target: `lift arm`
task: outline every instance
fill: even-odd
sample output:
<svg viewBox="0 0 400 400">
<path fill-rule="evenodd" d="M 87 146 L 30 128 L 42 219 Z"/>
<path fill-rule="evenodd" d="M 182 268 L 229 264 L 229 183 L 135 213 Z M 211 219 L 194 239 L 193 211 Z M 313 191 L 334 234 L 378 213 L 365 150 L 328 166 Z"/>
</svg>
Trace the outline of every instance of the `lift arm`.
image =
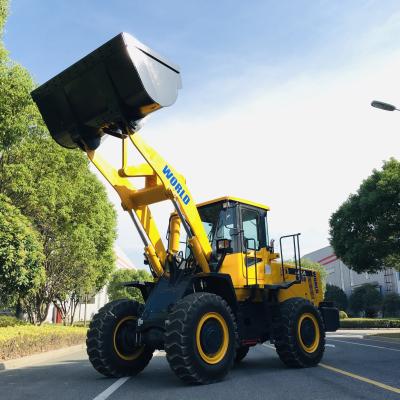
<svg viewBox="0 0 400 400">
<path fill-rule="evenodd" d="M 129 212 L 134 221 L 145 244 L 145 252 L 155 273 L 160 276 L 164 273 L 167 254 L 155 222 L 148 206 L 152 204 L 167 200 L 172 202 L 184 228 L 188 236 L 188 242 L 198 264 L 204 272 L 210 272 L 208 261 L 211 254 L 211 247 L 204 229 L 194 200 L 186 184 L 185 178 L 180 174 L 151 147 L 147 145 L 139 134 L 129 131 L 126 139 L 122 138 L 122 168 L 118 170 L 112 166 L 94 150 L 86 150 L 89 158 L 99 171 L 115 189 L 120 196 L 123 208 Z M 143 165 L 132 166 L 127 165 L 128 138 L 133 145 L 146 161 Z M 145 177 L 145 186 L 139 189 L 135 187 L 129 177 Z"/>
<path fill-rule="evenodd" d="M 153 149 L 145 143 L 136 131 L 142 119 L 158 109 L 172 105 L 176 100 L 181 84 L 179 67 L 162 57 L 129 34 L 121 33 L 32 92 L 32 96 L 40 111 L 53 138 L 61 145 L 67 148 L 79 147 L 87 152 L 89 158 L 119 194 L 124 208 L 131 216 L 145 245 L 145 252 L 154 272 L 159 276 L 164 273 L 168 255 L 172 253 L 176 243 L 166 251 L 148 206 L 161 201 L 170 200 L 173 204 L 180 221 L 188 236 L 188 241 L 198 265 L 205 272 L 209 271 L 208 260 L 211 253 L 211 248 L 194 201 L 182 176 Z M 101 142 L 101 137 L 108 134 L 122 139 L 122 168 L 116 169 L 100 157 L 96 150 Z M 146 161 L 143 165 L 127 166 L 127 146 L 129 140 Z M 142 188 L 136 188 L 128 178 L 144 176 L 146 185 Z"/>
</svg>

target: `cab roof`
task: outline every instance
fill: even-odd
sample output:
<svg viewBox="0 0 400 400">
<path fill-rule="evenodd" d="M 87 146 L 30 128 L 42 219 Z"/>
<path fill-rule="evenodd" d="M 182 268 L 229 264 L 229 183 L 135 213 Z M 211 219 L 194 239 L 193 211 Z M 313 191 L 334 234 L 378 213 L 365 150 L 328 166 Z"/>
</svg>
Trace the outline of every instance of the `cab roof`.
<svg viewBox="0 0 400 400">
<path fill-rule="evenodd" d="M 267 206 L 262 204 L 247 200 L 235 197 L 229 196 L 225 196 L 214 199 L 206 201 L 196 205 L 199 207 L 223 201 L 232 201 L 248 205 L 266 210 L 270 210 L 271 209 Z"/>
</svg>

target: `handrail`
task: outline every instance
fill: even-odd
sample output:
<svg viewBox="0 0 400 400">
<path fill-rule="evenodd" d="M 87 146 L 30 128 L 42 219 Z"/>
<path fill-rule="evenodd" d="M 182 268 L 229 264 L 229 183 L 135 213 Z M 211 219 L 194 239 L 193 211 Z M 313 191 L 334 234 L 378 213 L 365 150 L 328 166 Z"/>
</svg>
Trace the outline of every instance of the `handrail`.
<svg viewBox="0 0 400 400">
<path fill-rule="evenodd" d="M 302 270 L 301 263 L 300 246 L 299 237 L 302 233 L 294 233 L 296 234 L 285 235 L 280 237 L 279 241 L 280 245 L 281 267 L 283 280 L 285 280 L 285 274 L 284 259 L 282 247 L 282 240 L 290 237 L 293 239 L 294 255 L 294 261 L 296 272 L 296 281 L 292 283 L 301 283 L 302 279 Z"/>
</svg>

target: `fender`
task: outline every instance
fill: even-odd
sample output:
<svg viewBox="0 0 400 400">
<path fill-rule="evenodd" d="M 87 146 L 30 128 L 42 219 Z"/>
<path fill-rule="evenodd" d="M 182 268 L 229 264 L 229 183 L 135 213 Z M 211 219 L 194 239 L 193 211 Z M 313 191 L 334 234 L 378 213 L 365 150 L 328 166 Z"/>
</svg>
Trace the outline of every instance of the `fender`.
<svg viewBox="0 0 400 400">
<path fill-rule="evenodd" d="M 166 322 L 168 324 L 168 314 L 179 300 L 192 293 L 203 292 L 209 292 L 220 296 L 226 300 L 235 315 L 238 307 L 234 289 L 230 275 L 218 273 L 213 273 L 205 274 L 201 273 L 193 276 L 186 276 L 173 283 L 167 278 L 163 276 L 159 279 L 151 289 L 144 307 L 143 312 L 138 321 L 138 331 L 143 332 L 149 329 L 155 328 L 164 331 Z"/>
</svg>

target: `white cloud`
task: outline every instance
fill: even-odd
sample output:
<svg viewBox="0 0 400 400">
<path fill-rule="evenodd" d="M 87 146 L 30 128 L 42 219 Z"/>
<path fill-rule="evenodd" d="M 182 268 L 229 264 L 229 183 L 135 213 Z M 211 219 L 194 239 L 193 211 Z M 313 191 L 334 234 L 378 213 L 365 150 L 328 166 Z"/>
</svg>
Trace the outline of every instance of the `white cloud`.
<svg viewBox="0 0 400 400">
<path fill-rule="evenodd" d="M 286 82 L 273 86 L 263 81 L 262 71 L 251 80 L 259 85 L 248 85 L 242 80 L 238 81 L 237 98 L 222 104 L 211 104 L 201 109 L 201 116 L 195 108 L 185 115 L 175 115 L 173 107 L 154 116 L 141 131 L 141 135 L 185 176 L 194 198 L 199 202 L 226 194 L 250 199 L 271 206 L 270 219 L 270 236 L 278 239 L 281 234 L 303 232 L 301 241 L 303 254 L 328 244 L 328 217 L 351 193 L 355 192 L 362 180 L 391 156 L 399 158 L 400 148 L 400 114 L 385 112 L 371 108 L 369 104 L 373 98 L 400 104 L 399 86 L 400 52 L 393 51 L 384 55 L 370 56 L 342 69 L 322 72 L 317 75 L 299 74 Z M 135 251 L 141 252 L 141 243 L 126 213 L 119 217 L 119 245 L 131 254 Z M 116 160 L 120 147 L 109 139 L 100 150 Z M 164 230 L 168 218 L 166 206 L 154 212 L 158 221 L 163 221 Z M 207 90 L 218 90 L 224 83 L 207 84 Z M 119 202 L 115 194 L 112 198 L 118 210 Z"/>
</svg>

